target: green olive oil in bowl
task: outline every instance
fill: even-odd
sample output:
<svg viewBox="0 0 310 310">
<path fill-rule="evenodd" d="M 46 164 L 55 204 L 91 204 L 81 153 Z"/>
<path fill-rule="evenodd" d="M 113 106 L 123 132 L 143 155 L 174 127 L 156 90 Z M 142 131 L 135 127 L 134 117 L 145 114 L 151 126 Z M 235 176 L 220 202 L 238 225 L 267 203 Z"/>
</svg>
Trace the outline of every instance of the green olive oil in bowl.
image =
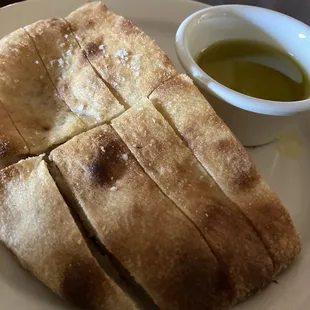
<svg viewBox="0 0 310 310">
<path fill-rule="evenodd" d="M 236 91 L 246 95 L 262 99 L 276 101 L 297 101 L 305 99 L 309 97 L 309 81 L 308 77 L 295 58 L 282 50 L 262 42 L 247 40 L 227 40 L 220 41 L 203 50 L 198 57 L 197 62 L 201 69 L 218 82 Z"/>
</svg>

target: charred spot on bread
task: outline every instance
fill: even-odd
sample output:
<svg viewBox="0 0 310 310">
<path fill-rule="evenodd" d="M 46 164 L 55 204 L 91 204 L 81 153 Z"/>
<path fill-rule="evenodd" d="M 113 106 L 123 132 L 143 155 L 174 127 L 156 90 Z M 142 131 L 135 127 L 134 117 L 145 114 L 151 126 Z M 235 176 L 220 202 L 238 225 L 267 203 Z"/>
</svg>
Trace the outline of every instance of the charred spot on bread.
<svg viewBox="0 0 310 310">
<path fill-rule="evenodd" d="M 175 266 L 171 274 L 166 275 L 178 283 L 182 284 L 174 288 L 173 295 L 169 289 L 163 293 L 164 299 L 168 300 L 172 303 L 186 292 L 187 295 L 192 297 L 185 300 L 183 304 L 179 304 L 179 310 L 194 309 L 205 309 L 205 302 L 204 298 L 208 299 L 209 303 L 216 309 L 222 309 L 224 305 L 233 299 L 233 293 L 230 286 L 227 274 L 222 269 L 215 269 L 212 265 L 208 265 L 205 259 L 201 259 L 198 257 L 189 256 L 187 252 L 184 251 L 179 257 L 178 261 L 175 262 Z M 210 288 L 207 296 L 201 297 L 201 287 L 206 287 Z M 199 307 L 199 302 L 201 303 Z"/>
<path fill-rule="evenodd" d="M 88 58 L 86 50 L 85 51 L 84 49 L 80 51 L 79 54 L 78 59 L 80 63 L 81 64 L 85 64 L 83 63 L 88 62 Z"/>
<path fill-rule="evenodd" d="M 97 265 L 93 261 L 89 261 L 85 260 L 81 257 L 78 257 L 70 263 L 67 267 L 64 273 L 64 277 L 62 285 L 62 293 L 65 299 L 71 302 L 75 305 L 81 308 L 88 309 L 95 307 L 98 296 L 103 294 L 102 285 L 103 278 L 101 273 L 98 270 Z"/>
<path fill-rule="evenodd" d="M 218 140 L 215 146 L 216 151 L 224 154 L 228 154 L 229 165 L 234 172 L 231 176 L 229 181 L 231 186 L 236 190 L 245 191 L 248 189 L 252 188 L 260 181 L 260 176 L 253 163 L 244 158 L 238 150 L 240 148 L 233 140 L 229 138 Z"/>
<path fill-rule="evenodd" d="M 47 131 L 46 132 L 51 130 L 50 126 L 46 125 L 42 126 L 43 131 Z"/>
<path fill-rule="evenodd" d="M 254 187 L 259 181 L 261 177 L 253 166 L 252 164 L 250 168 L 250 169 L 246 171 L 247 170 L 240 169 L 238 173 L 238 174 L 235 175 L 235 185 L 239 190 L 243 190 L 245 191 L 250 189 Z"/>
<path fill-rule="evenodd" d="M 124 173 L 126 169 L 126 161 L 121 156 L 126 152 L 122 150 L 125 148 L 117 141 L 109 140 L 105 143 L 100 143 L 100 148 L 98 149 L 96 157 L 87 165 L 87 169 L 91 178 L 92 178 L 95 183 L 101 186 L 110 186 L 114 184 Z"/>
<path fill-rule="evenodd" d="M 100 51 L 98 44 L 95 42 L 89 42 L 85 47 L 85 51 L 87 56 L 91 58 L 97 55 Z"/>
</svg>

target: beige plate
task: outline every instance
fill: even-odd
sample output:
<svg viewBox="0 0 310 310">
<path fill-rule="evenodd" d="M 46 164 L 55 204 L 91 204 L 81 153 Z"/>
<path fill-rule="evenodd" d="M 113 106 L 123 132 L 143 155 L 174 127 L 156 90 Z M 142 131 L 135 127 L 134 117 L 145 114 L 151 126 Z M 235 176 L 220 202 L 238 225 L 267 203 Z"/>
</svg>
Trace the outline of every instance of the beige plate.
<svg viewBox="0 0 310 310">
<path fill-rule="evenodd" d="M 278 284 L 274 284 L 264 291 L 235 309 L 264 310 L 310 310 L 310 200 L 308 195 L 310 188 L 310 114 L 302 125 L 293 127 L 278 141 L 267 146 L 249 150 L 254 157 L 261 171 L 273 188 L 277 192 L 288 207 L 303 241 L 303 251 L 299 259 L 284 275 L 279 278 Z M 184 18 L 195 11 L 204 8 L 203 4 L 181 0 L 105 0 L 111 9 L 131 19 L 150 35 L 157 40 L 160 45 L 169 55 L 181 70 L 180 66 L 177 61 L 174 49 L 174 38 L 177 27 Z M 69 309 L 38 282 L 21 269 L 8 252 L 0 246 L 0 310 L 42 310 Z M 66 15 L 84 2 L 83 0 L 33 0 L 7 7 L 0 10 L 0 37 L 22 26 L 43 18 Z"/>
</svg>

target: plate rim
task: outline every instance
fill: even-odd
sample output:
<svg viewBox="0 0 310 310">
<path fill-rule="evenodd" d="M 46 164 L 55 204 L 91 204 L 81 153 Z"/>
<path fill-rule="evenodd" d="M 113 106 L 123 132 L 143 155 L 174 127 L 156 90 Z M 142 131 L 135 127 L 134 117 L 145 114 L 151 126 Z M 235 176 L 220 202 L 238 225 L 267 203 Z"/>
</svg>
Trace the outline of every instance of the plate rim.
<svg viewBox="0 0 310 310">
<path fill-rule="evenodd" d="M 1 8 L 0 9 L 0 29 L 2 24 L 1 19 L 1 14 L 11 14 L 20 10 L 23 10 L 22 14 L 28 14 L 24 12 L 36 4 L 40 2 L 40 7 L 42 7 L 45 3 L 49 3 L 49 6 L 55 6 L 53 7 L 61 6 L 61 3 L 63 3 L 63 0 L 28 0 L 26 1 L 10 4 Z M 199 10 L 209 6 L 203 3 L 189 0 L 109 0 L 105 1 L 109 7 L 113 2 L 120 3 L 126 1 L 130 1 L 137 4 L 144 2 L 153 2 L 153 5 L 158 7 L 164 4 L 167 5 L 180 5 L 190 7 L 194 10 Z M 71 3 L 73 8 L 75 3 L 76 8 L 80 5 L 82 1 L 76 0 L 66 0 L 69 7 Z M 252 305 L 256 307 L 257 298 L 254 299 L 250 303 L 246 302 L 245 306 L 241 306 L 242 310 L 248 307 L 251 308 Z M 256 157 L 254 153 L 264 152 L 262 148 L 253 150 L 252 157 Z M 265 308 L 270 310 L 273 306 L 278 309 L 278 305 L 269 305 Z M 47 303 L 40 305 L 44 307 L 40 309 L 45 309 L 45 304 L 47 309 L 53 309 L 49 307 Z M 304 251 L 306 253 L 308 243 L 303 245 Z M 258 298 L 262 298 L 266 297 L 268 298 L 269 294 L 267 291 L 267 294 L 263 296 L 258 296 Z M 263 305 L 264 301 L 258 301 L 259 305 Z M 60 7 L 59 12 L 60 10 L 59 16 L 62 16 L 61 9 Z M 174 17 L 171 21 L 175 21 L 178 18 Z M 282 296 L 275 296 L 281 300 Z M 0 304 L 0 310 L 2 307 L 2 301 Z M 306 307 L 301 309 L 307 309 L 305 304 L 302 305 Z M 297 272 L 298 266 L 295 266 Z M 37 298 L 35 301 L 37 307 Z M 153 14 L 158 16 L 158 13 Z M 114 8 L 113 10 L 117 13 L 117 12 Z M 37 310 L 40 308 L 34 308 Z M 20 305 L 23 303 L 21 301 Z M 275 298 L 273 295 L 272 298 Z M 308 297 L 307 300 L 310 300 Z M 259 155 L 259 153 L 257 157 L 261 155 Z M 268 148 L 268 146 L 265 147 Z M 139 16 L 139 11 L 138 14 Z M 17 23 L 18 25 L 18 20 Z M 174 46 L 174 41 L 173 44 Z M 297 308 L 300 309 L 302 308 Z"/>
</svg>

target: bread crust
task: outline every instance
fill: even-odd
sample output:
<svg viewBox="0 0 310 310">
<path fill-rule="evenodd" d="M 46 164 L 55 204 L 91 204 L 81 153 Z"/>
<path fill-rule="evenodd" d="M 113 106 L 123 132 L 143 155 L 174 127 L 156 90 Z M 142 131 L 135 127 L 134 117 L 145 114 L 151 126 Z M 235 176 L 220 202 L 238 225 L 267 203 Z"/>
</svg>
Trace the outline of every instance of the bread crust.
<svg viewBox="0 0 310 310">
<path fill-rule="evenodd" d="M 124 111 L 124 108 L 116 99 L 102 80 L 96 73 L 88 61 L 85 57 L 84 53 L 78 44 L 67 23 L 62 19 L 52 18 L 54 19 L 41 20 L 24 28 L 31 37 L 52 81 L 61 97 L 71 110 L 77 115 L 90 127 L 107 122 Z"/>
<path fill-rule="evenodd" d="M 133 107 L 111 122 L 113 126 L 147 173 L 170 199 L 193 221 L 204 236 L 223 269 L 227 273 L 235 295 L 235 300 L 239 301 L 252 294 L 265 286 L 272 280 L 273 266 L 268 253 L 256 233 L 236 205 L 226 198 L 217 185 L 205 171 L 162 116 L 153 106 L 149 100 L 144 100 L 137 106 Z"/>
<path fill-rule="evenodd" d="M 131 300 L 104 274 L 88 248 L 53 180 L 49 173 L 45 163 L 41 157 L 34 157 L 11 166 L 0 171 L 0 239 L 12 252 L 26 269 L 59 296 L 69 301 L 76 306 L 89 310 L 104 310 L 109 309 L 113 310 L 136 309 Z"/>
<path fill-rule="evenodd" d="M 23 29 L 19 29 L 0 40 L 0 99 L 6 110 L 9 114 L 15 126 L 22 136 L 32 154 L 38 154 L 44 152 L 53 145 L 61 143 L 84 129 L 84 125 L 69 109 L 64 102 L 60 100 L 51 82 L 30 38 Z"/>
<path fill-rule="evenodd" d="M 69 24 L 79 43 L 84 50 L 87 57 L 93 66 L 121 101 L 130 106 L 134 105 L 142 98 L 149 95 L 154 89 L 166 80 L 177 74 L 176 71 L 167 55 L 159 48 L 155 42 L 130 21 L 109 11 L 105 4 L 99 2 L 92 2 L 85 5 L 70 14 L 66 19 Z"/>
<path fill-rule="evenodd" d="M 220 270 L 216 259 L 194 225 L 178 209 L 169 199 L 164 196 L 152 180 L 145 174 L 124 143 L 110 126 L 105 125 L 78 136 L 51 152 L 50 158 L 57 166 L 66 182 L 70 187 L 83 218 L 89 223 L 100 242 L 130 273 L 139 284 L 145 289 L 160 309 L 174 310 L 197 309 L 227 309 L 230 304 L 229 288 L 225 287 L 227 280 Z"/>
<path fill-rule="evenodd" d="M 275 274 L 292 262 L 292 261 L 300 251 L 301 246 L 299 237 L 295 229 L 289 214 L 278 197 L 269 187 L 257 170 L 253 161 L 246 151 L 224 123 L 218 116 L 200 92 L 194 85 L 190 78 L 185 75 L 180 75 L 163 84 L 152 93 L 150 98 L 157 109 L 163 113 L 179 134 L 185 141 L 196 157 L 229 198 L 235 202 L 253 225 L 266 246 L 273 260 L 275 267 Z"/>
</svg>

